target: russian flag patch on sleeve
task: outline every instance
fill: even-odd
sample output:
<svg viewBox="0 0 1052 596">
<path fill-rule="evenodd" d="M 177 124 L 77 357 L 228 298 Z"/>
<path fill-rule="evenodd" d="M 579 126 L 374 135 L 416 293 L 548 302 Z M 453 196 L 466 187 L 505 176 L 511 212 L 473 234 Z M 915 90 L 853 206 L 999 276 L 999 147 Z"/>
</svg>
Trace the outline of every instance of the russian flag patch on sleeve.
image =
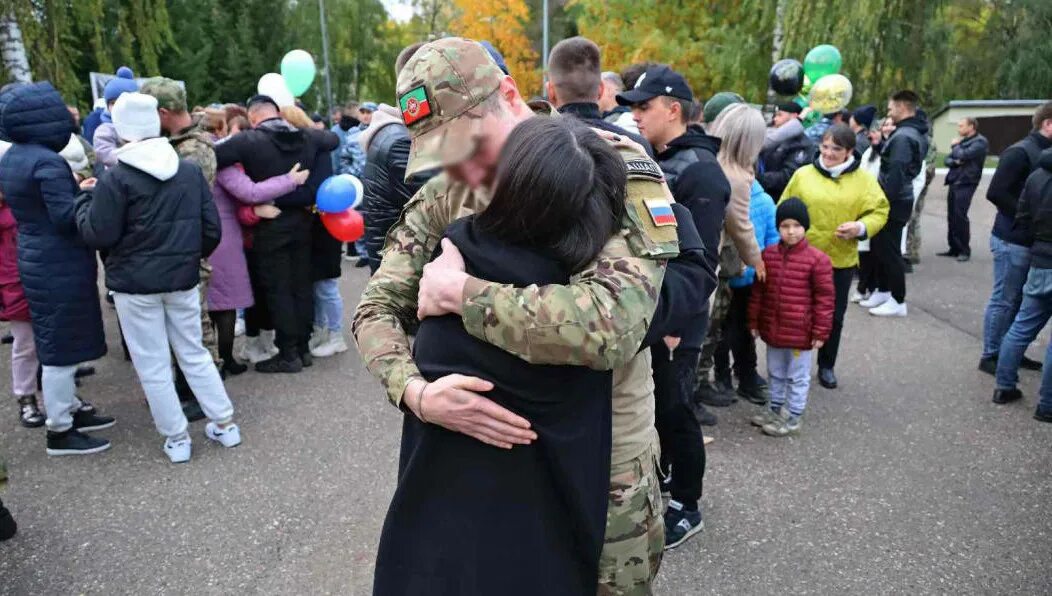
<svg viewBox="0 0 1052 596">
<path fill-rule="evenodd" d="M 667 199 L 646 199 L 644 204 L 655 226 L 659 227 L 666 226 L 677 226 L 677 221 L 670 203 Z"/>
</svg>

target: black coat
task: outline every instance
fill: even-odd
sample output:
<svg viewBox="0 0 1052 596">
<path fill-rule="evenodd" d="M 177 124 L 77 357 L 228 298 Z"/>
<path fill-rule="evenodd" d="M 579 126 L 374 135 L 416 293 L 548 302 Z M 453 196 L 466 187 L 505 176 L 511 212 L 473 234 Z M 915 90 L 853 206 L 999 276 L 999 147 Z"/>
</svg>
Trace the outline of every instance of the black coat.
<svg viewBox="0 0 1052 596">
<path fill-rule="evenodd" d="M 217 169 L 222 169 L 235 163 L 241 163 L 249 177 L 256 183 L 277 175 L 285 174 L 298 162 L 302 168 L 311 170 L 311 174 L 306 183 L 274 201 L 279 208 L 309 207 L 314 204 L 318 188 L 323 180 L 319 172 L 319 157 L 331 161 L 330 152 L 339 147 L 339 138 L 331 131 L 294 129 L 278 117 L 261 123 L 256 129 L 242 132 L 216 146 Z"/>
<path fill-rule="evenodd" d="M 997 213 L 991 234 L 1005 242 L 1029 247 L 1031 239 L 1030 233 L 1022 226 L 1025 222 L 1015 222 L 1016 210 L 1021 193 L 1030 174 L 1037 169 L 1041 152 L 1052 146 L 1052 141 L 1035 131 L 1002 152 L 996 169 L 987 191 L 987 199 L 997 207 Z"/>
<path fill-rule="evenodd" d="M 1040 156 L 1037 169 L 1028 177 L 1019 201 L 1015 219 L 1018 229 L 1027 231 L 1032 237 L 1032 266 L 1047 269 L 1052 268 L 1052 149 L 1046 149 Z"/>
<path fill-rule="evenodd" d="M 459 315 L 426 318 L 421 322 L 414 346 L 414 359 L 427 381 L 457 373 L 491 380 L 495 388 L 485 396 L 529 420 L 539 440 L 508 450 L 491 447 L 471 437 L 422 422 L 412 414 L 405 414 L 397 487 L 380 537 L 374 583 L 374 595 L 428 594 L 438 596 L 594 595 L 605 531 L 610 466 L 612 373 L 571 366 L 532 365 L 466 333 Z M 463 254 L 468 273 L 487 280 L 519 286 L 569 283 L 570 272 L 555 260 L 530 249 L 510 246 L 473 229 L 470 216 L 453 223 L 446 234 Z"/>
<path fill-rule="evenodd" d="M 880 171 L 878 181 L 889 202 L 889 221 L 905 224 L 911 218 L 914 199 L 913 180 L 922 171 L 929 144 L 927 137 L 928 125 L 922 118 L 916 116 L 899 121 L 896 129 L 882 146 Z"/>
<path fill-rule="evenodd" d="M 977 134 L 961 141 L 951 149 L 951 153 L 945 158 L 945 164 L 949 169 L 945 179 L 945 185 L 977 186 L 981 180 L 983 167 L 988 151 L 988 141 L 983 135 Z"/>
<path fill-rule="evenodd" d="M 400 217 L 406 203 L 435 172 L 422 173 L 405 180 L 405 174 L 410 148 L 410 140 L 406 126 L 393 122 L 379 129 L 370 141 L 363 175 L 364 199 L 360 209 L 365 219 L 366 229 L 364 240 L 371 270 L 375 272 L 379 267 L 387 233 Z"/>
<path fill-rule="evenodd" d="M 200 260 L 210 255 L 219 244 L 221 237 L 219 217 L 210 189 L 199 166 L 189 160 L 180 160 L 175 175 L 163 180 L 120 161 L 99 179 L 93 191 L 84 193 L 77 203 L 77 223 L 81 235 L 90 246 L 107 252 L 105 263 L 106 286 L 112 291 L 131 294 L 154 294 L 188 290 L 200 282 Z"/>
<path fill-rule="evenodd" d="M 333 237 L 324 226 L 319 214 L 314 216 L 312 226 L 312 247 L 311 254 L 312 280 L 317 281 L 338 278 L 342 275 L 343 242 Z M 332 158 L 330 153 L 321 154 L 315 164 L 319 171 L 312 171 L 311 176 L 318 175 L 319 179 L 324 180 L 333 174 Z"/>
<path fill-rule="evenodd" d="M 29 303 L 38 359 L 47 366 L 69 366 L 99 358 L 106 353 L 97 282 L 96 254 L 78 237 L 75 220 L 75 195 L 78 190 L 70 168 L 58 153 L 68 142 L 75 126 L 61 97 L 48 82 L 17 86 L 0 96 L 0 127 L 14 144 L 0 161 L 0 186 L 18 224 L 18 265 L 26 297 Z"/>
<path fill-rule="evenodd" d="M 811 163 L 815 154 L 815 145 L 812 141 L 803 131 L 799 134 L 761 152 L 760 159 L 763 171 L 758 175 L 757 179 L 766 192 L 777 202 L 780 198 L 793 174 L 800 168 Z"/>
<path fill-rule="evenodd" d="M 720 145 L 720 139 L 705 134 L 699 127 L 690 126 L 685 134 L 673 140 L 657 158 L 675 201 L 689 210 L 704 250 L 703 254 L 708 266 L 707 271 L 715 272 L 719 264 L 719 249 L 726 208 L 729 202 L 731 192 L 730 185 L 716 158 Z M 705 312 L 698 312 L 681 323 L 680 336 L 685 347 L 699 347 L 704 339 Z M 704 298 L 712 292 L 710 288 Z"/>
<path fill-rule="evenodd" d="M 645 138 L 638 134 L 630 132 L 614 124 L 604 120 L 597 103 L 569 103 L 558 108 L 558 112 L 562 114 L 570 114 L 594 128 L 611 132 L 628 137 L 643 147 L 649 156 L 653 158 L 655 154 L 652 146 Z"/>
</svg>

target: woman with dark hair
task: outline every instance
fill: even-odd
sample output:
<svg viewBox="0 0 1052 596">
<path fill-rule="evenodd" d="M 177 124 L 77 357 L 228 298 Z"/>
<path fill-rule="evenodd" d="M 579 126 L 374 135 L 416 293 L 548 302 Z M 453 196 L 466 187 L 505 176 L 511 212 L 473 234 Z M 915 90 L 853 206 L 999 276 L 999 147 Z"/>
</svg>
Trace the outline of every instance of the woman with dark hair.
<svg viewBox="0 0 1052 596">
<path fill-rule="evenodd" d="M 374 594 L 490 595 L 595 594 L 599 559 L 604 539 L 611 442 L 611 374 L 581 367 L 533 365 L 467 334 L 458 314 L 423 319 L 414 344 L 414 359 L 428 382 L 453 373 L 488 379 L 492 386 L 486 397 L 528 420 L 537 437 L 531 444 L 504 450 L 426 422 L 429 390 L 425 386 L 416 405 L 421 417 L 405 413 L 398 485 L 385 521 L 377 558 Z M 626 171 L 622 158 L 594 132 L 571 119 L 530 118 L 513 129 L 502 152 L 491 202 L 484 211 L 451 224 L 441 244 L 458 248 L 469 275 L 516 286 L 563 284 L 593 260 L 616 230 L 625 211 Z"/>
<path fill-rule="evenodd" d="M 797 196 L 805 203 L 810 216 L 810 228 L 807 232 L 808 242 L 829 256 L 834 269 L 835 303 L 833 328 L 828 340 L 818 353 L 819 381 L 822 386 L 832 390 L 838 383 L 834 372 L 844 318 L 855 271 L 859 263 L 857 241 L 873 236 L 883 227 L 887 219 L 889 205 L 876 179 L 866 171 L 860 169 L 861 157 L 855 149 L 856 135 L 847 125 L 837 124 L 825 131 L 821 138 L 819 154 L 811 164 L 796 171 L 784 191 L 781 199 Z"/>
</svg>

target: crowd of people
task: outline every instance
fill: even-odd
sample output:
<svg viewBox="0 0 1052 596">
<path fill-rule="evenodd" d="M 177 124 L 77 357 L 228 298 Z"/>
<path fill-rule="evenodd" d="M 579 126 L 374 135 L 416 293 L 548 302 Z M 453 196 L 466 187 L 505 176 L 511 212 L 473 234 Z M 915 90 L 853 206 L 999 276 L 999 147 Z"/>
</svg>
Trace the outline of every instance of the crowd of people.
<svg viewBox="0 0 1052 596">
<path fill-rule="evenodd" d="M 80 136 L 72 113 L 49 83 L 13 84 L 0 89 L 0 295 L 12 335 L 12 385 L 24 427 L 45 427 L 49 455 L 98 453 L 110 442 L 91 434 L 116 422 L 76 395 L 78 368 L 106 354 L 96 268 L 99 254 L 126 353 L 133 363 L 168 458 L 178 464 L 192 457 L 188 421 L 207 417 L 205 436 L 227 448 L 243 440 L 222 377 L 247 371 L 293 374 L 347 348 L 338 280 L 344 257 L 372 274 L 352 319 L 358 350 L 404 417 L 398 483 L 380 537 L 374 585 L 375 594 L 589 594 L 639 594 L 649 593 L 664 552 L 704 530 L 701 502 L 706 455 L 702 426 L 718 423 L 713 410 L 744 399 L 761 407 L 749 420 L 768 436 L 783 437 L 802 431 L 815 358 L 822 387 L 839 387 L 835 370 L 847 308 L 854 301 L 878 317 L 906 317 L 907 229 L 916 219 L 932 165 L 931 126 L 912 90 L 893 91 L 882 119 L 872 104 L 824 115 L 808 128 L 797 103 L 777 104 L 771 118 L 731 90 L 700 101 L 683 75 L 656 61 L 603 72 L 598 45 L 582 36 L 563 40 L 550 50 L 544 100 L 524 97 L 494 46 L 453 36 L 404 48 L 394 66 L 398 76 L 395 105 L 361 102 L 333 112 L 329 131 L 321 117 L 257 94 L 243 103 L 188 109 L 182 84 L 158 76 L 139 85 L 126 67 L 105 86 L 104 108 L 88 116 Z M 1044 219 L 1052 204 L 1052 101 L 1037 110 L 1033 133 L 1004 153 L 987 195 L 999 208 L 990 248 L 995 254 L 994 292 L 987 309 L 981 369 L 996 375 L 995 403 L 1018 400 L 1017 368 L 1030 365 L 1022 354 L 1052 314 L 1052 224 Z M 949 153 L 949 258 L 970 258 L 968 210 L 989 147 L 975 120 L 965 119 Z M 336 172 L 363 179 L 366 234 L 346 249 L 324 229 L 313 205 L 320 183 Z M 1052 375 L 1046 367 L 1036 419 L 1052 423 Z M 766 376 L 759 372 L 756 339 L 766 343 Z M 233 341 L 242 323 L 247 340 L 237 357 Z"/>
</svg>

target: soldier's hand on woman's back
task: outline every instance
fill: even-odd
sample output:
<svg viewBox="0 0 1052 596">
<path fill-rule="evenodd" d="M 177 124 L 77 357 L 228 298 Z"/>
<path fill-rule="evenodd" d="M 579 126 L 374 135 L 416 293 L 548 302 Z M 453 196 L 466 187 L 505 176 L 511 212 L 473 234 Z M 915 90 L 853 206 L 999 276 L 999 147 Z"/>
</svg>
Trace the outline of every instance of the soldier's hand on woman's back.
<svg viewBox="0 0 1052 596">
<path fill-rule="evenodd" d="M 494 384 L 482 379 L 456 374 L 451 374 L 426 384 L 421 380 L 412 381 L 405 391 L 404 402 L 421 420 L 467 435 L 492 446 L 509 449 L 516 445 L 527 445 L 537 438 L 528 421 L 478 394 L 491 390 Z"/>
</svg>

